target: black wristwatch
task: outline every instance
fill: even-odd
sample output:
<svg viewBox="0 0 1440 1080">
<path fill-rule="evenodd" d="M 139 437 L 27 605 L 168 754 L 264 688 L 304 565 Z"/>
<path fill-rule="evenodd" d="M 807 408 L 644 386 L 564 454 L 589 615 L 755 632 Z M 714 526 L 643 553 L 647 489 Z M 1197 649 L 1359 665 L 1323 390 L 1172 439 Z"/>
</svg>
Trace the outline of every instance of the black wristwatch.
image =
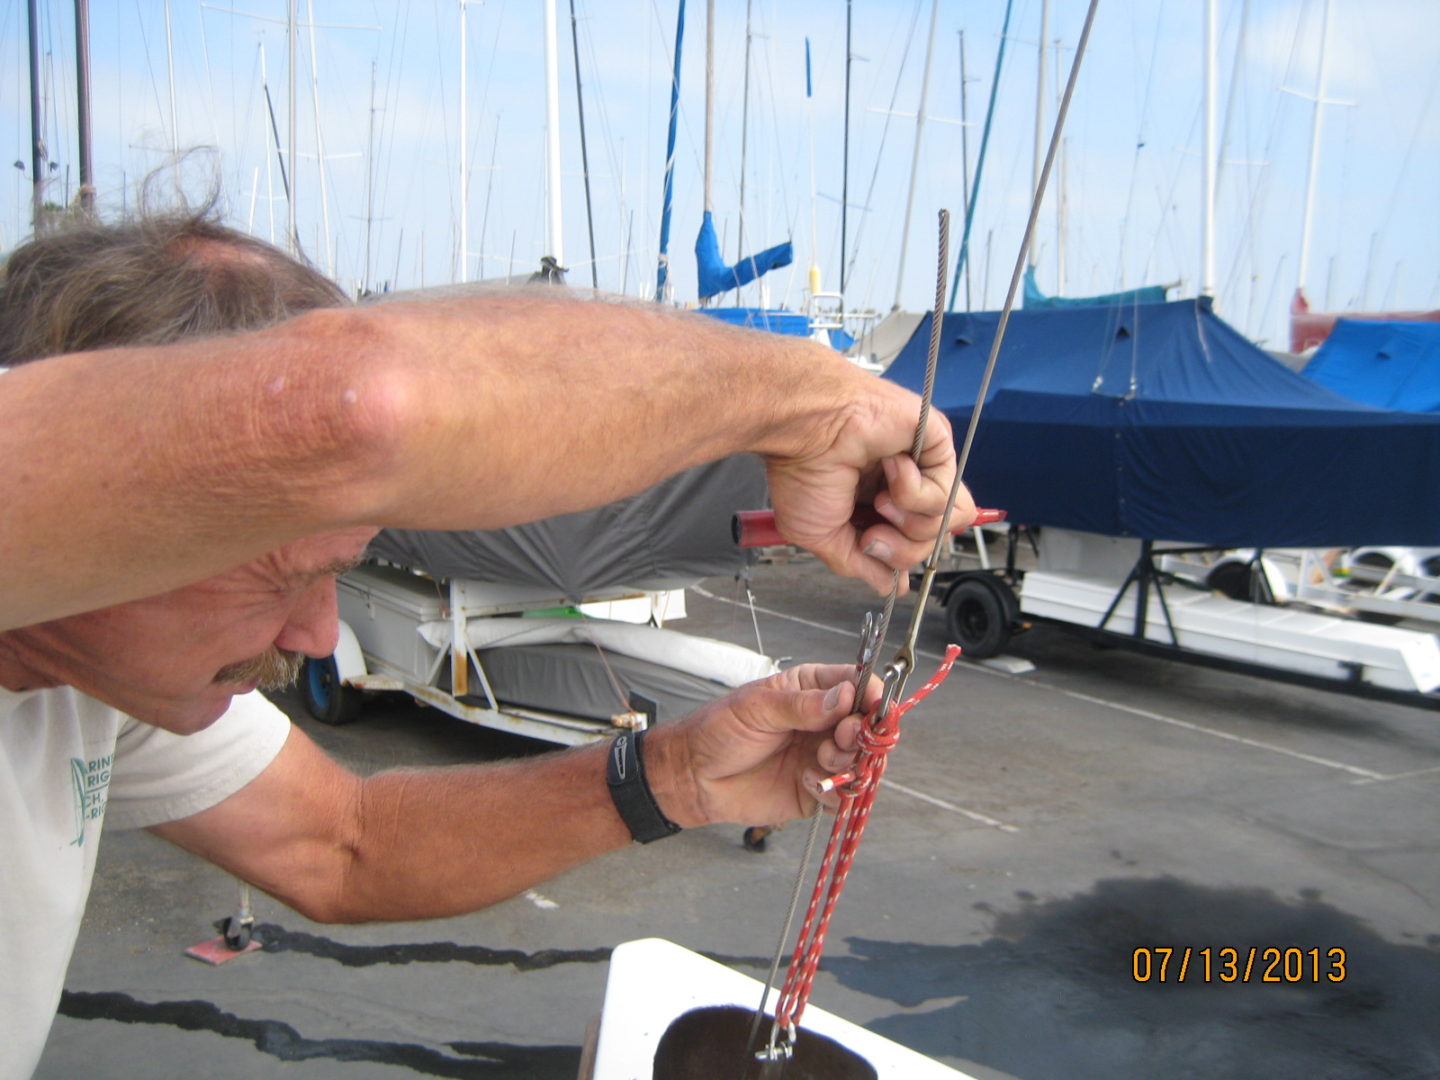
<svg viewBox="0 0 1440 1080">
<path fill-rule="evenodd" d="M 614 805 L 636 842 L 649 843 L 681 831 L 681 827 L 668 819 L 659 808 L 645 777 L 642 748 L 646 729 L 626 731 L 611 743 L 607 757 L 607 782 Z"/>
</svg>

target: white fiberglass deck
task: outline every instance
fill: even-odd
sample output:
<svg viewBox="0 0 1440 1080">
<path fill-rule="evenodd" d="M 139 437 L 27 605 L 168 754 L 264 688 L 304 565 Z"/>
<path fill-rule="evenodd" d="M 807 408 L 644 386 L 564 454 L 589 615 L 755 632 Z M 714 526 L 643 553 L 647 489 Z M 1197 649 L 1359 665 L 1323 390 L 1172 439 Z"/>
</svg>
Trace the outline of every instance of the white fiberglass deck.
<svg viewBox="0 0 1440 1080">
<path fill-rule="evenodd" d="M 763 988 L 760 982 L 670 942 L 655 937 L 627 942 L 617 947 L 612 955 L 591 1080 L 650 1080 L 658 1042 L 673 1021 L 688 1011 L 709 1006 L 738 1005 L 751 1009 L 758 1005 Z M 882 1080 L 973 1080 L 966 1075 L 811 1005 L 804 1012 L 802 1027 L 830 1037 L 869 1061 Z"/>
</svg>

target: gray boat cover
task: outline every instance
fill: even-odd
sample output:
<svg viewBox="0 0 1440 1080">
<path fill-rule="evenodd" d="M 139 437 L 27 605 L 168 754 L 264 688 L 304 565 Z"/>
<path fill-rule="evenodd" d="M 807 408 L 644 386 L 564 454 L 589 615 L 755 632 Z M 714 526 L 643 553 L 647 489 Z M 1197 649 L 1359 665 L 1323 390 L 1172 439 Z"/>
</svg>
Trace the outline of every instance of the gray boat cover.
<svg viewBox="0 0 1440 1080">
<path fill-rule="evenodd" d="M 497 698 L 502 704 L 564 714 L 583 719 L 605 721 L 626 710 L 630 694 L 636 693 L 656 704 L 656 723 L 674 721 L 729 692 L 730 687 L 664 664 L 621 654 L 600 653 L 593 645 L 521 645 L 483 650 L 478 655 Z"/>
<path fill-rule="evenodd" d="M 655 590 L 682 587 L 704 577 L 735 574 L 748 566 L 754 555 L 735 546 L 730 523 L 736 511 L 768 506 L 763 464 L 751 455 L 739 455 L 682 472 L 634 496 L 598 508 L 495 531 L 383 530 L 371 544 L 369 555 L 437 577 L 548 586 L 574 604 L 600 590 L 622 587 Z"/>
</svg>

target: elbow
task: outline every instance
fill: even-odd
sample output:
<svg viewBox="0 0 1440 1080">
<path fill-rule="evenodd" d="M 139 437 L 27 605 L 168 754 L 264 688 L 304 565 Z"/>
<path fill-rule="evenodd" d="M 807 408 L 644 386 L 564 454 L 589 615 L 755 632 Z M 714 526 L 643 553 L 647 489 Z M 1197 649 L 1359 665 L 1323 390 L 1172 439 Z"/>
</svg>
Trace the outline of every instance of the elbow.
<svg viewBox="0 0 1440 1080">
<path fill-rule="evenodd" d="M 288 325 L 300 345 L 295 364 L 267 386 L 267 415 L 286 428 L 275 433 L 277 445 L 286 446 L 308 466 L 291 472 L 291 481 L 307 488 L 301 495 L 310 508 L 318 510 L 325 524 L 368 525 L 381 520 L 395 502 L 396 478 L 403 476 L 410 439 L 426 422 L 418 411 L 424 401 L 423 372 L 417 369 L 399 335 L 386 321 L 363 309 L 328 309 L 310 313 Z M 283 408 L 282 398 L 297 407 Z"/>
</svg>

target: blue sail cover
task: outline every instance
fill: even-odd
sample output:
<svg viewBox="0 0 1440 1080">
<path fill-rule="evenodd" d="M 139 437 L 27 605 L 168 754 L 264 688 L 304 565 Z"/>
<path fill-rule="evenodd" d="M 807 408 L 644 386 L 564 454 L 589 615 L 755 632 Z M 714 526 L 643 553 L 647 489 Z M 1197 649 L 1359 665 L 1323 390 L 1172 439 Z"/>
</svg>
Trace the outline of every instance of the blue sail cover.
<svg viewBox="0 0 1440 1080">
<path fill-rule="evenodd" d="M 1073 298 L 1069 297 L 1049 296 L 1040 291 L 1034 279 L 1035 267 L 1026 267 L 1023 283 L 1022 307 L 1026 309 L 1063 308 L 1143 303 L 1163 303 L 1167 301 L 1168 287 L 1161 285 L 1140 287 L 1115 293 Z"/>
<path fill-rule="evenodd" d="M 809 320 L 806 314 L 779 309 L 744 307 L 733 307 L 715 308 L 699 308 L 699 313 L 732 325 L 789 336 L 808 337 L 811 333 Z"/>
<path fill-rule="evenodd" d="M 1214 315 L 1204 299 L 1161 304 L 1026 311 L 1012 313 L 965 478 L 980 505 L 1006 508 L 1013 522 L 1071 528 L 1107 535 L 1232 547 L 1319 547 L 1375 544 L 1440 546 L 1440 416 L 1378 409 L 1342 398 L 1284 367 Z M 998 312 L 945 315 L 934 403 L 963 437 L 999 320 Z M 917 392 L 923 383 L 930 319 L 928 315 L 885 375 Z"/>
<path fill-rule="evenodd" d="M 789 265 L 793 259 L 793 246 L 788 242 L 767 249 L 754 256 L 743 259 L 733 267 L 725 264 L 721 255 L 711 212 L 706 211 L 695 245 L 697 264 L 699 298 L 706 299 L 748 284 L 773 269 Z"/>
<path fill-rule="evenodd" d="M 1340 320 L 1302 371 L 1303 376 L 1348 398 L 1379 407 L 1418 412 L 1440 412 L 1440 323 L 1418 322 Z"/>
</svg>

